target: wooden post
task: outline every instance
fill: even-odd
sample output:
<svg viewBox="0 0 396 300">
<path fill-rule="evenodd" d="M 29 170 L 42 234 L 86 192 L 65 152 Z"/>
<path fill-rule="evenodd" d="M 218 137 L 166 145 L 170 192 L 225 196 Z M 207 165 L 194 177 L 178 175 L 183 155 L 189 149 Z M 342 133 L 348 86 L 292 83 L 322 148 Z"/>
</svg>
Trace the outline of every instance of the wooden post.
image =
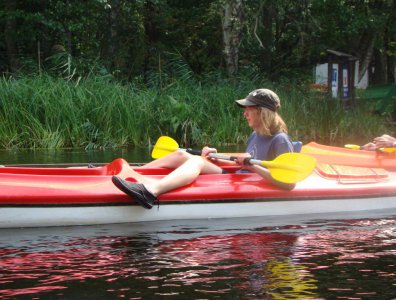
<svg viewBox="0 0 396 300">
<path fill-rule="evenodd" d="M 333 70 L 332 72 L 333 66 L 332 68 L 333 62 L 332 55 L 330 54 L 328 54 L 328 84 L 327 82 L 328 87 L 328 91 L 329 97 L 332 97 L 332 82 Z"/>
</svg>

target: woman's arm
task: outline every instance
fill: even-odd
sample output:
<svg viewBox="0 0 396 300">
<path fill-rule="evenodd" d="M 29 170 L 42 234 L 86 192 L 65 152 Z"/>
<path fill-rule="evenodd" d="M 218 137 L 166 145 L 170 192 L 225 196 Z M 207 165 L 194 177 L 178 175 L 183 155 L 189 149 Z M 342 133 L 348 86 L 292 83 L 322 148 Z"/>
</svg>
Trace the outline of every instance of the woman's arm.
<svg viewBox="0 0 396 300">
<path fill-rule="evenodd" d="M 259 165 L 250 165 L 246 166 L 245 164 L 244 168 L 252 172 L 254 172 L 258 174 L 265 179 L 269 180 L 271 182 L 277 186 L 281 188 L 286 190 L 290 190 L 294 189 L 295 185 L 296 184 L 292 184 L 281 182 L 276 180 L 271 176 L 270 171 L 266 168 Z"/>
<path fill-rule="evenodd" d="M 239 165 L 243 166 L 243 169 L 256 173 L 265 179 L 271 182 L 277 186 L 283 189 L 288 190 L 292 190 L 295 186 L 295 184 L 290 184 L 282 182 L 276 180 L 271 176 L 270 171 L 266 168 L 262 166 L 258 165 L 246 165 L 245 160 L 246 162 L 246 158 L 250 157 L 250 156 L 247 152 L 245 156 L 238 157 L 237 161 L 236 161 Z"/>
</svg>

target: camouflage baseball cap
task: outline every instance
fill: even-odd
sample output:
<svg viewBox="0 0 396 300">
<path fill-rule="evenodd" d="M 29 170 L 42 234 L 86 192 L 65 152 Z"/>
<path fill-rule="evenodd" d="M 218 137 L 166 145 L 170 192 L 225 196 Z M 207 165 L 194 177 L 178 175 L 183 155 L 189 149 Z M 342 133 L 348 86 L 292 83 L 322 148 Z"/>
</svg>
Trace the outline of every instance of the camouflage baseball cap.
<svg viewBox="0 0 396 300">
<path fill-rule="evenodd" d="M 257 89 L 251 92 L 250 92 L 248 96 L 244 99 L 236 100 L 236 102 L 239 106 L 243 107 L 254 106 L 264 107 L 269 109 L 275 112 L 280 108 L 280 100 L 277 94 L 272 91 L 268 89 Z"/>
</svg>

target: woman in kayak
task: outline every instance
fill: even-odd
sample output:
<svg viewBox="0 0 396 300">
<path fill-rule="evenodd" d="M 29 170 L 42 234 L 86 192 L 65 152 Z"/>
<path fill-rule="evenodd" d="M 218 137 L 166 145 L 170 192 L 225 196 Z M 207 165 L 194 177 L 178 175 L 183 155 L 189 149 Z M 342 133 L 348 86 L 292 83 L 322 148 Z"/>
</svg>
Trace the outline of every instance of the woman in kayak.
<svg viewBox="0 0 396 300">
<path fill-rule="evenodd" d="M 377 137 L 373 139 L 373 141 L 366 144 L 361 147 L 362 149 L 367 150 L 375 150 L 381 148 L 396 148 L 396 138 L 386 134 L 382 134 L 384 135 Z"/>
<path fill-rule="evenodd" d="M 244 99 L 236 100 L 236 104 L 244 109 L 243 114 L 249 125 L 254 131 L 248 139 L 246 153 L 235 161 L 242 166 L 241 172 L 254 172 L 278 186 L 284 189 L 291 190 L 296 185 L 279 182 L 273 179 L 268 169 L 259 165 L 255 165 L 245 164 L 246 158 L 250 158 L 269 161 L 274 159 L 281 154 L 289 152 L 293 152 L 293 145 L 287 133 L 287 126 L 278 113 L 280 106 L 280 100 L 277 94 L 268 89 L 258 89 L 253 91 Z M 158 180 L 142 175 L 136 172 L 133 177 L 137 182 L 127 181 L 117 176 L 113 176 L 112 181 L 120 190 L 133 197 L 145 208 L 150 209 L 157 200 L 158 196 L 164 193 L 191 183 L 201 174 L 221 174 L 226 172 L 221 168 L 207 159 L 207 154 L 217 152 L 215 148 L 204 147 L 201 156 L 193 155 L 183 151 L 176 151 L 166 156 L 153 161 L 142 167 L 162 167 L 174 169 L 171 173 Z"/>
</svg>

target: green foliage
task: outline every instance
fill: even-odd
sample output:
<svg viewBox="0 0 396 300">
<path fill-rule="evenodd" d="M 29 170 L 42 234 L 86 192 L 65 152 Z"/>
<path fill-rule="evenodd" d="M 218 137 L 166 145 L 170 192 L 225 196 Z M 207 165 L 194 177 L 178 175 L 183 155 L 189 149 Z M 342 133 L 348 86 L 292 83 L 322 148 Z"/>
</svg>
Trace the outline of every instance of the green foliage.
<svg viewBox="0 0 396 300">
<path fill-rule="evenodd" d="M 255 67 L 269 78 L 277 80 L 281 77 L 295 78 L 308 73 L 315 64 L 323 60 L 327 49 L 333 49 L 352 54 L 363 60 L 372 38 L 375 39 L 375 48 L 382 53 L 388 48 L 389 40 L 393 39 L 396 32 L 395 2 L 393 0 L 381 1 L 334 1 L 322 0 L 300 1 L 268 1 L 249 1 L 245 6 L 247 16 L 246 21 L 246 31 L 241 46 L 241 64 Z M 391 56 L 383 55 L 384 59 Z"/>
<path fill-rule="evenodd" d="M 30 77 L 0 79 L 0 148 L 8 149 L 19 148 L 65 148 L 69 147 L 90 149 L 123 147 L 153 144 L 160 135 L 169 135 L 187 146 L 196 145 L 213 145 L 244 144 L 251 130 L 242 116 L 242 110 L 235 105 L 234 100 L 245 96 L 252 90 L 258 87 L 266 87 L 275 90 L 282 99 L 281 113 L 289 127 L 289 132 L 293 139 L 305 142 L 314 141 L 330 144 L 356 143 L 371 140 L 373 136 L 387 132 L 391 134 L 385 127 L 384 120 L 377 116 L 369 114 L 363 107 L 358 106 L 355 110 L 345 111 L 336 100 L 322 97 L 308 91 L 302 86 L 285 82 L 281 84 L 272 84 L 264 80 L 253 80 L 249 77 L 239 79 L 235 82 L 224 79 L 219 75 L 211 80 L 199 81 L 193 78 L 178 81 L 174 79 L 166 88 L 154 88 L 148 89 L 130 84 L 121 84 L 103 77 L 90 77 L 77 80 L 66 80 L 45 75 Z"/>
<path fill-rule="evenodd" d="M 240 38 L 238 75 L 231 79 L 225 75 L 220 11 L 224 8 L 224 0 L 181 1 L 175 0 L 146 0 L 138 1 L 116 0 L 89 0 L 85 1 L 33 0 L 17 1 L 5 0 L 0 9 L 0 53 L 0 72 L 6 75 L 0 80 L 0 148 L 62 148 L 67 147 L 100 148 L 122 147 L 151 144 L 162 134 L 169 135 L 188 145 L 199 143 L 217 145 L 233 143 L 244 143 L 250 131 L 239 110 L 232 102 L 258 87 L 267 87 L 279 92 L 282 100 L 282 112 L 293 138 L 307 142 L 312 140 L 332 144 L 363 142 L 385 132 L 390 133 L 379 116 L 373 116 L 360 104 L 352 110 L 345 111 L 338 101 L 307 91 L 303 85 L 311 79 L 311 67 L 323 58 L 326 49 L 331 48 L 364 58 L 372 40 L 377 63 L 389 59 L 383 70 L 394 68 L 395 51 L 396 13 L 395 1 L 330 1 L 326 0 L 288 1 L 253 0 L 244 2 L 244 19 L 237 20 L 244 29 Z"/>
<path fill-rule="evenodd" d="M 0 72 L 16 75 L 15 68 L 24 74 L 38 74 L 45 71 L 63 77 L 83 77 L 90 73 L 96 76 L 108 74 L 125 82 L 135 82 L 164 87 L 169 83 L 163 83 L 164 67 L 174 64 L 176 58 L 168 53 L 177 53 L 177 58 L 195 74 L 202 76 L 216 72 L 225 72 L 223 34 L 221 17 L 226 1 L 220 0 L 181 1 L 177 0 L 144 0 L 140 1 L 112 0 L 63 1 L 57 0 L 26 0 L 22 1 L 4 0 L 5 5 L 0 6 L 0 51 Z M 375 50 L 382 59 L 389 59 L 388 68 L 394 66 L 394 36 L 396 32 L 395 2 L 391 0 L 377 1 L 330 1 L 326 0 L 286 1 L 252 0 L 243 2 L 243 19 L 234 21 L 241 23 L 243 30 L 239 38 L 239 64 L 242 75 L 246 70 L 254 71 L 256 75 L 278 81 L 281 77 L 296 78 L 311 76 L 311 67 L 322 59 L 322 54 L 330 48 L 353 54 L 363 60 L 371 41 L 375 40 Z M 63 57 L 55 49 L 63 48 Z M 12 58 L 17 59 L 19 63 L 13 62 Z"/>
</svg>

